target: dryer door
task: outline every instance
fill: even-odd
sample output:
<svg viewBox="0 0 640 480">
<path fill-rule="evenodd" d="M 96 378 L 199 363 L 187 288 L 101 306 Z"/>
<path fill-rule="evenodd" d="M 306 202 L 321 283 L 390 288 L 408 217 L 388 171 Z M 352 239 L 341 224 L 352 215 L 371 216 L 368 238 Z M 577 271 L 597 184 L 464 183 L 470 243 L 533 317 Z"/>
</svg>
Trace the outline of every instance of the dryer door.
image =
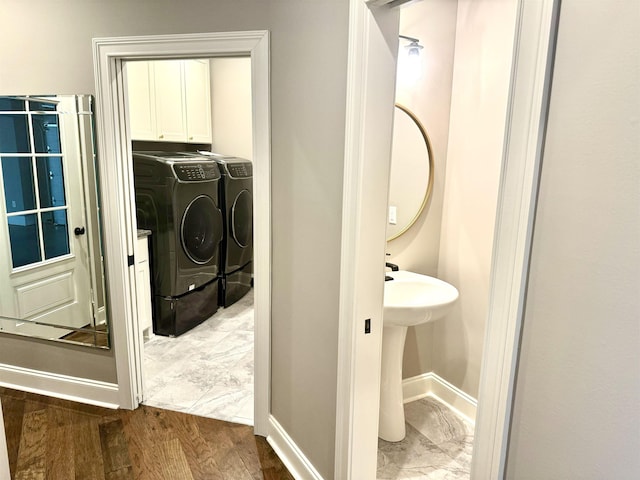
<svg viewBox="0 0 640 480">
<path fill-rule="evenodd" d="M 231 210 L 231 231 L 233 239 L 239 247 L 244 248 L 252 245 L 253 228 L 253 203 L 251 193 L 245 189 L 238 194 L 234 200 Z"/>
<path fill-rule="evenodd" d="M 221 240 L 222 224 L 222 218 L 220 210 L 216 206 L 212 198 L 206 195 L 200 195 L 191 201 L 185 210 L 181 224 L 181 240 L 182 246 L 187 256 L 194 262 L 198 264 L 206 264 L 212 260 L 218 250 L 218 245 Z"/>
</svg>

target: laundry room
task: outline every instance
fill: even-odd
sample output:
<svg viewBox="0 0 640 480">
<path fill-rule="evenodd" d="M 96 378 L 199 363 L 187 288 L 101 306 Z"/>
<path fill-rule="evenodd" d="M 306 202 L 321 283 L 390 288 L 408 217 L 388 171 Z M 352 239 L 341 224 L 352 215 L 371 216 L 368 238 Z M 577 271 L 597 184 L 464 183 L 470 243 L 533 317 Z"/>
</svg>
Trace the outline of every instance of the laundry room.
<svg viewBox="0 0 640 480">
<path fill-rule="evenodd" d="M 253 199 L 251 57 L 226 57 L 221 58 L 146 59 L 126 61 L 127 118 L 132 161 L 138 233 L 135 248 L 139 345 L 143 345 L 142 404 L 249 425 L 253 425 L 254 392 Z"/>
</svg>

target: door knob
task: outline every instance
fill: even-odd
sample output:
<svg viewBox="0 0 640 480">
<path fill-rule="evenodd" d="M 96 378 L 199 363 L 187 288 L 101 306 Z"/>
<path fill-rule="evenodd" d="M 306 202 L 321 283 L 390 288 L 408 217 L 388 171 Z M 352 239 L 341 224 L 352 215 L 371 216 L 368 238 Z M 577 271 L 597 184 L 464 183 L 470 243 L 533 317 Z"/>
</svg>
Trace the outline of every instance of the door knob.
<svg viewBox="0 0 640 480">
<path fill-rule="evenodd" d="M 84 235 L 85 233 L 85 227 L 76 227 L 74 230 L 74 234 L 77 236 Z"/>
</svg>

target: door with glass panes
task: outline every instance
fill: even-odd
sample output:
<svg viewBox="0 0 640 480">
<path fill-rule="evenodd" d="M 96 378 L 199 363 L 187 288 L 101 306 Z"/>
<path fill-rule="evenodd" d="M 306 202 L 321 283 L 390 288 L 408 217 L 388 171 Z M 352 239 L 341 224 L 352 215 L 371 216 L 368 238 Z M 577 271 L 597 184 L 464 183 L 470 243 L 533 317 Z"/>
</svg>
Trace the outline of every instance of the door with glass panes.
<svg viewBox="0 0 640 480">
<path fill-rule="evenodd" d="M 2 203 L 0 210 L 0 316 L 36 321 L 39 325 L 28 322 L 3 322 L 2 327 L 15 333 L 43 334 L 43 329 L 49 329 L 51 338 L 60 338 L 66 330 L 53 327 L 58 325 L 81 328 L 92 322 L 93 314 L 82 177 L 82 163 L 76 105 L 73 97 L 0 97 L 0 184 Z"/>
</svg>

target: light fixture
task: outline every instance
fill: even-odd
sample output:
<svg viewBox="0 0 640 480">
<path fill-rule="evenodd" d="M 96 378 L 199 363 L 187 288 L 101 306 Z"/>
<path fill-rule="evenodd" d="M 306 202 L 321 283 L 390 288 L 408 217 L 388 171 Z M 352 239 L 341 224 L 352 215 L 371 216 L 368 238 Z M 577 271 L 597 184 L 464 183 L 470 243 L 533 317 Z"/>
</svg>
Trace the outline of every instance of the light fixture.
<svg viewBox="0 0 640 480">
<path fill-rule="evenodd" d="M 402 35 L 399 35 L 400 38 L 409 42 L 409 44 L 404 46 L 406 53 L 405 59 L 399 59 L 399 72 L 403 81 L 410 85 L 415 83 L 422 73 L 422 68 L 420 56 L 420 52 L 423 48 L 423 46 L 419 44 L 419 39 Z"/>
<path fill-rule="evenodd" d="M 419 44 L 419 39 L 402 35 L 398 35 L 401 38 L 409 41 L 410 43 L 404 47 L 407 51 L 407 55 L 410 57 L 418 57 L 420 54 L 420 50 L 424 48 L 423 46 Z"/>
</svg>

